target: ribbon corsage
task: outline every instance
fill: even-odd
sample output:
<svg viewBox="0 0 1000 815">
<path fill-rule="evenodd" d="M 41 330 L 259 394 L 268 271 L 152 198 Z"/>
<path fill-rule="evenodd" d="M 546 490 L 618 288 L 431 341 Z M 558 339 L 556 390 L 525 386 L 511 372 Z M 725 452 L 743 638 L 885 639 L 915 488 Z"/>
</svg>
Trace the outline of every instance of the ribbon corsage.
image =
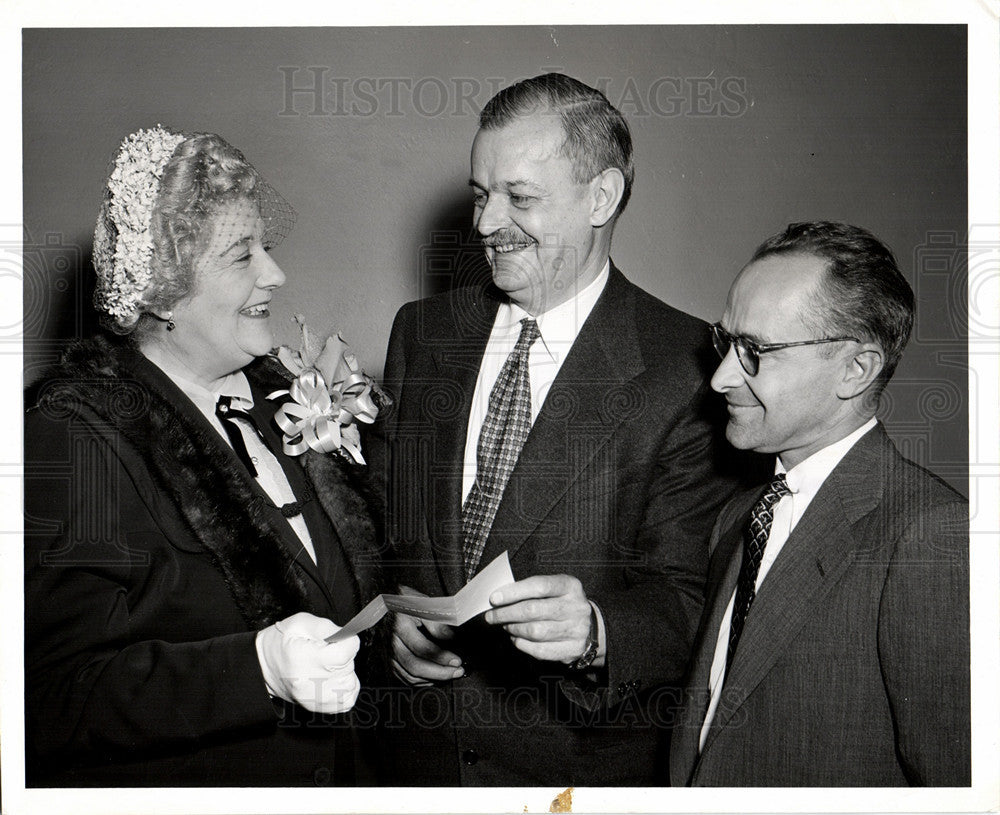
<svg viewBox="0 0 1000 815">
<path fill-rule="evenodd" d="M 266 398 L 274 399 L 286 396 L 291 398 L 279 406 L 273 418 L 283 434 L 283 450 L 287 455 L 298 456 L 310 448 L 321 453 L 339 452 L 359 464 L 366 464 L 361 452 L 360 434 L 356 422 L 373 423 L 380 409 L 373 395 L 384 405 L 387 398 L 370 377 L 361 370 L 355 356 L 338 333 L 328 337 L 320 353 L 315 354 L 310 345 L 309 333 L 303 316 L 295 315 L 302 334 L 302 343 L 298 352 L 282 345 L 277 351 L 277 358 L 295 376 L 288 389 L 273 392 Z"/>
</svg>

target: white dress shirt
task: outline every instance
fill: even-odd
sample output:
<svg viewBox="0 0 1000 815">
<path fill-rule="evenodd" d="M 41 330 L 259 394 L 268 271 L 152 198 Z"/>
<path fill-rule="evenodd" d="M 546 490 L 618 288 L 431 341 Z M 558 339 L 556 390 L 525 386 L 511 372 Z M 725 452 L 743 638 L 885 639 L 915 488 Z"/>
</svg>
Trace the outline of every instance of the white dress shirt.
<svg viewBox="0 0 1000 815">
<path fill-rule="evenodd" d="M 535 421 L 550 388 L 585 322 L 603 291 L 609 277 L 610 262 L 608 261 L 597 278 L 569 300 L 535 317 L 541 337 L 533 343 L 529 352 L 529 377 L 531 393 L 531 423 Z M 463 505 L 475 481 L 477 469 L 477 449 L 480 433 L 488 410 L 490 393 L 521 332 L 520 320 L 531 316 L 519 306 L 511 303 L 502 303 L 498 310 L 492 331 L 483 355 L 468 422 L 464 460 L 462 498 Z"/>
<path fill-rule="evenodd" d="M 758 593 L 762 583 L 794 529 L 822 485 L 841 460 L 862 436 L 876 426 L 876 420 L 872 417 L 869 421 L 844 438 L 818 451 L 786 472 L 779 458 L 776 463 L 775 476 L 785 471 L 790 494 L 782 497 L 772 508 L 773 521 L 754 587 Z M 735 587 L 724 614 L 718 636 L 709 678 L 710 702 L 700 734 L 699 750 L 703 749 L 719 700 L 725 674 L 731 620 L 736 591 Z"/>
<path fill-rule="evenodd" d="M 207 389 L 189 378 L 185 369 L 170 356 L 159 351 L 156 345 L 142 348 L 142 353 L 153 363 L 186 395 L 205 417 L 227 445 L 231 447 L 231 443 L 221 422 L 215 412 L 218 398 L 223 395 L 231 397 L 233 406 L 244 411 L 249 411 L 255 405 L 246 375 L 239 371 L 224 378 L 215 390 Z M 296 497 L 276 457 L 251 428 L 238 419 L 235 423 L 240 430 L 252 461 L 258 471 L 257 480 L 261 487 L 278 507 L 296 501 Z M 300 514 L 287 519 L 311 559 L 316 562 L 315 549 L 303 516 Z"/>
</svg>

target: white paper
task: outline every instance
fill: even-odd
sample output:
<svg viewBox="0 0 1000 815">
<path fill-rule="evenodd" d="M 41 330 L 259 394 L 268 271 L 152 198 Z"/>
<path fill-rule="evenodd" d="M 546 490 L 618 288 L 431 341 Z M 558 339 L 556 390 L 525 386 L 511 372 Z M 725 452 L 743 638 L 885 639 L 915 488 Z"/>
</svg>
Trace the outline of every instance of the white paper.
<svg viewBox="0 0 1000 815">
<path fill-rule="evenodd" d="M 508 554 L 505 550 L 453 596 L 443 597 L 433 597 L 390 594 L 382 594 L 372 600 L 340 630 L 326 639 L 326 643 L 334 643 L 359 633 L 375 625 L 389 611 L 404 613 L 417 618 L 459 626 L 481 613 L 490 609 L 489 596 L 498 589 L 515 581 L 509 563 Z"/>
</svg>

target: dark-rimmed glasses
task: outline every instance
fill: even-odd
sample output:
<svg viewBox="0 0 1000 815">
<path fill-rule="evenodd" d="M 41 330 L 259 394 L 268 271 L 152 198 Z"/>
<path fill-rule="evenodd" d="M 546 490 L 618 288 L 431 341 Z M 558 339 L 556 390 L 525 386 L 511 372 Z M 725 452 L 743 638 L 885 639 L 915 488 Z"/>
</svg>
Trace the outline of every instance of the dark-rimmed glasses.
<svg viewBox="0 0 1000 815">
<path fill-rule="evenodd" d="M 718 322 L 710 326 L 714 346 L 721 359 L 725 358 L 731 346 L 735 347 L 737 357 L 744 371 L 750 376 L 756 376 L 759 370 L 760 355 L 769 352 L 795 347 L 845 341 L 861 342 L 856 337 L 843 336 L 784 343 L 758 343 L 745 337 L 730 334 Z"/>
</svg>

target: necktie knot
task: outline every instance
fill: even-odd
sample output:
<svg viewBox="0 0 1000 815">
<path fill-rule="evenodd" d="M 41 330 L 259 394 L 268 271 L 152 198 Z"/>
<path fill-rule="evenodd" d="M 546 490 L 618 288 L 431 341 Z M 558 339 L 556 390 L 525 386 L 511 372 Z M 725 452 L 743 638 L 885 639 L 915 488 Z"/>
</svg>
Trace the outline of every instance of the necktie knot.
<svg viewBox="0 0 1000 815">
<path fill-rule="evenodd" d="M 774 478 L 769 484 L 759 502 L 767 507 L 771 507 L 783 497 L 792 494 L 787 484 L 786 473 L 781 473 Z"/>
<path fill-rule="evenodd" d="M 521 326 L 521 331 L 514 350 L 520 354 L 526 354 L 530 349 L 533 344 L 540 336 L 540 331 L 537 322 L 533 319 L 527 317 L 520 320 Z"/>
</svg>

